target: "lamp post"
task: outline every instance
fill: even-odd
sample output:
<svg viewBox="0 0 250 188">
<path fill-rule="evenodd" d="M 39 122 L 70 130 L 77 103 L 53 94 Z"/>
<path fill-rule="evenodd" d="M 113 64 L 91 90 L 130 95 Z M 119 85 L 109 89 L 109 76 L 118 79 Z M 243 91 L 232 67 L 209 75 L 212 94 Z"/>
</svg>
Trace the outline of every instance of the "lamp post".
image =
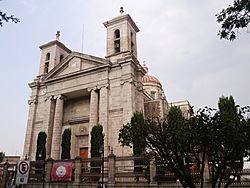
<svg viewBox="0 0 250 188">
<path fill-rule="evenodd" d="M 43 170 L 42 183 L 42 188 L 46 187 L 45 186 L 45 160 L 42 155 L 42 150 L 40 154 L 39 153 L 39 158 L 42 159 L 43 163 Z"/>
<path fill-rule="evenodd" d="M 102 160 L 101 175 L 101 184 L 103 188 L 104 186 L 104 145 L 102 144 L 99 150 L 100 155 L 101 153 Z"/>
</svg>

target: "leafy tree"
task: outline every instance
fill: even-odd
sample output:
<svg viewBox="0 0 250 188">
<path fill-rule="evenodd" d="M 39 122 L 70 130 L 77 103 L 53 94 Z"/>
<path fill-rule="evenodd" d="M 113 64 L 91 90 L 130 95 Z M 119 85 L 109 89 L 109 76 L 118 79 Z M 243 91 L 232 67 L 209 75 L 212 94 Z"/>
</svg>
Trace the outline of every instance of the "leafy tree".
<svg viewBox="0 0 250 188">
<path fill-rule="evenodd" d="M 98 124 L 94 126 L 91 131 L 91 158 L 97 157 L 101 157 L 100 149 L 101 150 L 103 150 L 104 139 L 103 132 L 103 127 L 99 124 Z M 91 167 L 100 167 L 101 165 L 101 161 L 91 161 Z M 101 172 L 101 168 L 91 168 L 91 171 L 94 172 Z"/>
<path fill-rule="evenodd" d="M 220 13 L 216 14 L 217 20 L 217 22 L 221 23 L 221 29 L 218 34 L 219 35 L 221 39 L 225 39 L 232 40 L 236 39 L 238 29 L 245 28 L 247 27 L 250 21 L 250 0 L 234 0 L 233 5 L 229 5 L 228 8 L 222 10 Z"/>
<path fill-rule="evenodd" d="M 71 130 L 69 129 L 65 129 L 62 136 L 62 141 L 61 146 L 62 148 L 61 159 L 70 159 L 71 142 Z"/>
<path fill-rule="evenodd" d="M 206 107 L 198 111 L 194 116 L 187 120 L 183 117 L 180 109 L 172 106 L 166 119 L 162 121 L 156 120 L 144 121 L 142 130 L 147 149 L 145 150 L 150 153 L 154 153 L 158 160 L 176 175 L 183 187 L 195 188 L 198 181 L 200 183 L 200 187 L 204 187 L 206 175 L 204 171 L 208 171 L 208 164 L 210 164 L 212 187 L 220 187 L 224 183 L 224 187 L 228 187 L 235 179 L 230 177 L 239 177 L 239 172 L 242 168 L 242 158 L 249 155 L 250 137 L 250 126 L 249 121 L 245 116 L 249 111 L 248 107 L 241 108 L 235 104 L 232 97 L 222 97 L 219 101 L 219 110 Z M 120 130 L 120 137 L 119 142 L 125 146 L 132 141 L 129 131 L 125 131 L 125 137 Z M 190 169 L 193 165 L 197 166 L 198 177 L 195 177 Z"/>
<path fill-rule="evenodd" d="M 240 107 L 236 105 L 232 96 L 228 97 L 220 97 L 218 105 L 219 110 L 215 113 L 214 117 L 213 130 L 213 134 L 211 134 L 211 140 L 214 141 L 210 143 L 210 147 L 207 150 L 209 158 L 213 164 L 211 169 L 212 173 L 212 187 L 220 186 L 223 181 L 227 184 L 223 187 L 227 187 L 234 182 L 235 179 L 240 177 L 240 171 L 243 167 L 243 157 L 247 157 L 249 155 L 250 137 L 250 128 L 249 119 L 246 118 L 246 113 L 249 113 L 249 107 Z"/>
<path fill-rule="evenodd" d="M 3 26 L 3 22 L 7 22 L 11 21 L 15 23 L 16 23 L 20 22 L 19 18 L 14 17 L 14 15 L 10 15 L 10 16 L 5 13 L 4 12 L 0 10 L 0 26 L 2 27 Z"/>
<path fill-rule="evenodd" d="M 140 112 L 135 112 L 132 117 L 131 120 L 131 122 L 124 125 L 122 129 L 120 130 L 118 140 L 124 146 L 128 146 L 133 148 L 133 154 L 136 156 L 143 156 L 145 151 L 146 144 L 145 141 L 145 137 L 143 131 L 142 131 L 144 127 L 144 118 L 142 113 Z M 135 167 L 134 170 L 136 172 L 140 172 L 143 170 L 142 165 L 147 165 L 148 163 L 147 158 L 144 156 L 145 157 L 143 161 L 142 159 L 136 160 L 134 162 Z"/>
<path fill-rule="evenodd" d="M 45 132 L 39 132 L 37 140 L 36 156 L 36 161 L 43 160 L 45 160 L 46 156 L 46 140 L 47 136 Z"/>
<path fill-rule="evenodd" d="M 144 135 L 142 130 L 144 126 L 144 118 L 142 113 L 140 112 L 135 112 L 132 117 L 131 120 L 131 122 L 124 125 L 122 129 L 120 130 L 119 135 L 118 141 L 124 146 L 128 146 L 132 148 L 133 146 L 133 151 L 134 155 L 142 155 L 145 149 L 146 144 L 145 142 Z"/>
<path fill-rule="evenodd" d="M 192 152 L 191 144 L 193 143 L 191 131 L 190 126 L 188 122 L 182 115 L 181 110 L 177 107 L 171 107 L 168 115 L 166 120 L 162 121 L 156 120 L 158 121 L 147 121 L 144 128 L 145 132 L 147 147 L 148 147 L 147 151 L 149 151 L 155 154 L 160 162 L 168 169 L 174 173 L 180 181 L 183 187 L 189 187 L 191 188 L 195 186 L 191 172 L 189 168 L 191 165 L 193 157 Z"/>
</svg>

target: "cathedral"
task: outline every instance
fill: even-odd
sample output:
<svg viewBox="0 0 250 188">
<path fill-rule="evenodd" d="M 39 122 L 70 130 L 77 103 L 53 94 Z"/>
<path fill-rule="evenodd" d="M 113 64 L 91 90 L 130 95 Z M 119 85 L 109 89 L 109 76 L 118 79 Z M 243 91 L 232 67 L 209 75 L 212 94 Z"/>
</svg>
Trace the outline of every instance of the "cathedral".
<svg viewBox="0 0 250 188">
<path fill-rule="evenodd" d="M 191 106 L 188 101 L 181 101 L 173 103 L 168 103 L 161 84 L 157 78 L 149 74 L 148 68 L 140 63 L 137 57 L 137 43 L 136 36 L 139 31 L 139 29 L 128 13 L 124 15 L 121 7 L 120 15 L 104 23 L 106 30 L 106 56 L 103 58 L 73 51 L 60 41 L 60 32 L 57 32 L 56 39 L 40 46 L 41 52 L 41 56 L 39 72 L 35 79 L 29 85 L 31 89 L 31 94 L 29 102 L 29 110 L 23 155 L 28 157 L 31 160 L 35 160 L 36 156 L 38 134 L 42 132 L 46 133 L 46 158 L 52 158 L 58 161 L 61 157 L 61 149 L 62 135 L 66 129 L 71 129 L 71 140 L 70 155 L 72 159 L 78 156 L 85 158 L 90 158 L 90 134 L 93 126 L 99 124 L 103 126 L 104 140 L 104 152 L 106 157 L 112 149 L 115 155 L 120 156 L 128 156 L 133 154 L 132 149 L 128 147 L 122 147 L 118 142 L 118 137 L 119 131 L 123 125 L 129 123 L 134 112 L 138 111 L 143 112 L 144 116 L 148 118 L 152 116 L 162 118 L 166 115 L 170 106 L 175 105 L 180 107 L 186 117 Z"/>
</svg>

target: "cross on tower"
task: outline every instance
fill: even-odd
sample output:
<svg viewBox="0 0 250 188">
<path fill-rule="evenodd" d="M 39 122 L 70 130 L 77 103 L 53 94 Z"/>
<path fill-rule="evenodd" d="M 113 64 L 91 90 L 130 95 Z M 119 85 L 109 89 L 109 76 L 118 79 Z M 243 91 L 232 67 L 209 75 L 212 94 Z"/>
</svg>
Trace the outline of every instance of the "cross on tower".
<svg viewBox="0 0 250 188">
<path fill-rule="evenodd" d="M 56 40 L 58 40 L 59 42 L 60 38 L 60 31 L 57 31 L 56 36 Z"/>
</svg>

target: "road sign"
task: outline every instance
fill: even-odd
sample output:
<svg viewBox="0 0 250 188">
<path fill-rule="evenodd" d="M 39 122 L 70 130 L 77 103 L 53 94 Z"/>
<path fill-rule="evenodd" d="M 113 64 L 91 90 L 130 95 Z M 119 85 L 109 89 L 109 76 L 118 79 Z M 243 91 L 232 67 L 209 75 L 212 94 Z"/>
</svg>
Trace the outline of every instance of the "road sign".
<svg viewBox="0 0 250 188">
<path fill-rule="evenodd" d="M 28 179 L 30 167 L 30 162 L 25 160 L 21 160 L 23 161 L 19 161 L 17 167 L 16 183 L 17 184 L 26 184 L 28 183 Z"/>
</svg>

